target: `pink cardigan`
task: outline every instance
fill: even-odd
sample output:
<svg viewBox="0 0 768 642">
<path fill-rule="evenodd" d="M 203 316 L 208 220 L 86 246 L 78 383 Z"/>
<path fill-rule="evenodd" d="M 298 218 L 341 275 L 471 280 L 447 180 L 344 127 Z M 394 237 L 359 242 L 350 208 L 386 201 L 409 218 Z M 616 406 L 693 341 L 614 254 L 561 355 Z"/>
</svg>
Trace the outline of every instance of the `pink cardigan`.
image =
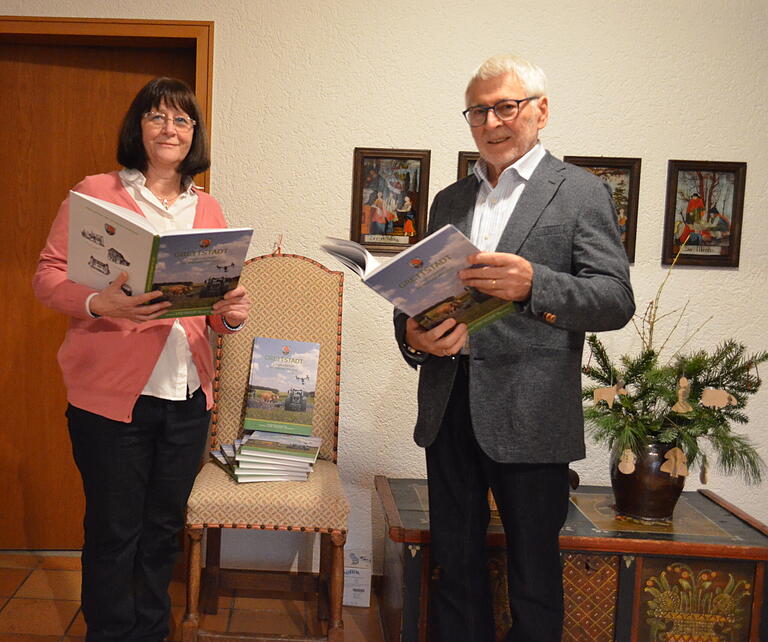
<svg viewBox="0 0 768 642">
<path fill-rule="evenodd" d="M 76 407 L 122 422 L 131 421 L 133 407 L 150 376 L 169 334 L 174 319 L 157 320 L 139 324 L 123 319 L 105 317 L 93 319 L 86 313 L 85 301 L 94 290 L 67 280 L 68 197 L 61 205 L 41 254 L 33 281 L 34 294 L 45 305 L 70 317 L 70 324 L 58 355 L 69 402 Z M 187 335 L 192 355 L 209 408 L 213 402 L 212 390 L 213 366 L 207 325 L 219 333 L 229 332 L 219 315 L 179 318 Z M 116 172 L 87 177 L 73 189 L 121 205 L 143 215 L 136 203 L 124 188 Z M 224 228 L 226 223 L 217 200 L 205 193 L 197 190 L 198 203 L 193 224 L 194 228 Z"/>
</svg>

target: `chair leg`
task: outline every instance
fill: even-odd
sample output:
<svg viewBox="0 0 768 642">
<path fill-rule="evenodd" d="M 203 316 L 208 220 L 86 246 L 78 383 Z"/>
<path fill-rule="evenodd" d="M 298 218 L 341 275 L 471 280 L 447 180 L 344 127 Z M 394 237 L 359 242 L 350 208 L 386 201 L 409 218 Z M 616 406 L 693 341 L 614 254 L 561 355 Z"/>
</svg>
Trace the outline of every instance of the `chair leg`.
<svg viewBox="0 0 768 642">
<path fill-rule="evenodd" d="M 344 581 L 344 547 L 346 540 L 346 534 L 335 530 L 331 535 L 330 576 L 329 589 L 330 615 L 328 623 L 328 642 L 343 642 L 344 636 L 344 629 L 342 615 L 342 608 Z"/>
<path fill-rule="evenodd" d="M 320 553 L 318 585 L 318 619 L 322 621 L 327 621 L 329 617 L 331 565 L 332 550 L 331 533 L 320 533 Z"/>
<path fill-rule="evenodd" d="M 206 562 L 201 583 L 200 604 L 200 609 L 203 613 L 215 615 L 218 610 L 218 601 L 220 589 L 220 568 L 221 546 L 221 528 L 209 528 L 207 531 L 206 554 Z"/>
<path fill-rule="evenodd" d="M 201 555 L 201 542 L 203 533 L 203 529 L 187 529 L 188 545 L 186 595 L 186 609 L 182 624 L 182 642 L 196 642 L 198 637 L 199 621 L 199 615 L 198 602 L 200 587 Z"/>
</svg>

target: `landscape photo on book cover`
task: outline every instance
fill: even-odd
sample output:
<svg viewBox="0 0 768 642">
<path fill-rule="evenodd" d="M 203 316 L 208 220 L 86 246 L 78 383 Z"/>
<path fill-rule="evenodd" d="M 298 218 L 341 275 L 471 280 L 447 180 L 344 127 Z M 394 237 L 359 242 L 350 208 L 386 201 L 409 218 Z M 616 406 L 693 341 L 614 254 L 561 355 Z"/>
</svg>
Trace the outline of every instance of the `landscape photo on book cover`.
<svg viewBox="0 0 768 642">
<path fill-rule="evenodd" d="M 416 320 L 419 324 L 428 329 L 434 327 L 447 318 L 455 318 L 458 323 L 465 323 L 471 329 L 484 325 L 514 309 L 515 304 L 464 285 L 458 276 L 458 271 L 470 267 L 465 257 L 478 251 L 466 237 L 452 226 L 446 226 L 404 253 L 407 260 L 394 259 L 383 269 L 372 274 L 366 281 L 368 285 Z"/>
<path fill-rule="evenodd" d="M 163 294 L 162 300 L 172 301 L 173 308 L 201 309 L 210 307 L 228 291 L 236 287 L 242 268 L 242 261 L 238 258 L 245 255 L 250 242 L 250 231 L 221 229 L 215 231 L 215 242 L 211 241 L 212 233 L 201 233 L 193 237 L 168 235 L 160 239 L 151 290 L 161 290 Z M 234 262 L 231 257 L 238 257 Z"/>
<path fill-rule="evenodd" d="M 320 437 L 280 434 L 270 434 L 260 431 L 255 431 L 248 440 L 241 447 L 239 453 L 246 455 L 252 453 L 256 456 L 266 456 L 273 455 L 276 459 L 284 458 L 313 463 L 317 456 L 320 444 Z"/>
<path fill-rule="evenodd" d="M 243 427 L 246 432 L 254 430 L 302 435 L 311 435 L 315 400 L 315 393 L 320 345 L 316 343 L 261 337 L 255 337 L 253 345 Z"/>
</svg>

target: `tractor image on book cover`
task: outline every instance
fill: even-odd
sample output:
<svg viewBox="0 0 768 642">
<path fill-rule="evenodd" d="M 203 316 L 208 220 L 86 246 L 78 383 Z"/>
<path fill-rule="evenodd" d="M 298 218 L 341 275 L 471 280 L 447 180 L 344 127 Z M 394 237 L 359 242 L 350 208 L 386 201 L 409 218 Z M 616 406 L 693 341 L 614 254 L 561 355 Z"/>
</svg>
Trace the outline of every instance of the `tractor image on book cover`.
<svg viewBox="0 0 768 642">
<path fill-rule="evenodd" d="M 201 298 L 214 297 L 222 297 L 228 290 L 228 279 L 225 277 L 218 277 L 212 276 L 207 279 L 199 295 Z"/>
<path fill-rule="evenodd" d="M 303 390 L 293 388 L 288 390 L 284 403 L 284 409 L 288 411 L 305 411 L 307 407 L 307 402 L 305 394 Z"/>
<path fill-rule="evenodd" d="M 284 409 L 287 411 L 306 411 L 307 407 L 307 393 L 302 389 L 296 388 L 292 388 L 288 390 L 284 403 Z M 309 375 L 299 376 L 297 374 L 296 379 L 300 381 L 303 387 L 305 382 L 309 380 Z"/>
</svg>

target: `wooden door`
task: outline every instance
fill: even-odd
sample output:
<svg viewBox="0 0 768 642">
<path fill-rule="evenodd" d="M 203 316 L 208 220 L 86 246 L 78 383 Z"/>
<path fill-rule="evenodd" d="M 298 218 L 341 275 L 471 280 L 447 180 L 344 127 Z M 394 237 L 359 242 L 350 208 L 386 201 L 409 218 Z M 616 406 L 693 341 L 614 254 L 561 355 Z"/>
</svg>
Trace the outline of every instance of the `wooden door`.
<svg viewBox="0 0 768 642">
<path fill-rule="evenodd" d="M 82 542 L 83 500 L 81 482 L 72 459 L 65 418 L 66 397 L 55 356 L 67 326 L 67 318 L 37 303 L 31 291 L 31 279 L 53 218 L 68 190 L 86 175 L 118 169 L 115 157 L 118 130 L 122 117 L 137 90 L 149 80 L 160 75 L 179 77 L 196 87 L 206 117 L 210 107 L 210 59 L 211 23 L 156 23 L 125 21 L 1 18 L 0 23 L 0 191 L 0 228 L 3 240 L 0 256 L 0 355 L 4 363 L 0 371 L 0 387 L 4 400 L 0 424 L 0 549 L 78 549 Z"/>
</svg>

